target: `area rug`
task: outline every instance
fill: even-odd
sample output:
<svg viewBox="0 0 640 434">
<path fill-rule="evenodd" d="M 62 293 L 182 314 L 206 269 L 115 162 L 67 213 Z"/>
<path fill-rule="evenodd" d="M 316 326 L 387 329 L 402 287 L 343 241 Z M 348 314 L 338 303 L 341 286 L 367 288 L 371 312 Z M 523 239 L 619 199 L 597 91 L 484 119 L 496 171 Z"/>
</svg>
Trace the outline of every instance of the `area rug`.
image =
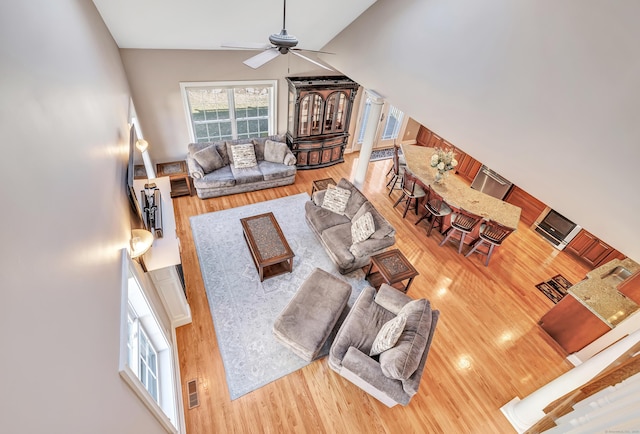
<svg viewBox="0 0 640 434">
<path fill-rule="evenodd" d="M 542 282 L 536 285 L 537 289 L 541 291 L 548 298 L 556 305 L 567 293 L 568 288 L 570 288 L 573 284 L 561 275 L 559 274 L 546 281 L 547 282 Z"/>
<path fill-rule="evenodd" d="M 393 148 L 387 148 L 385 149 L 373 150 L 371 154 L 370 161 L 376 161 L 385 159 L 389 159 L 393 158 Z M 402 155 L 402 152 L 399 148 L 399 155 Z"/>
<path fill-rule="evenodd" d="M 309 200 L 309 194 L 303 193 L 283 198 L 191 217 L 190 221 L 198 258 L 226 376 L 230 396 L 232 400 L 299 369 L 308 364 L 274 339 L 271 329 L 275 320 L 305 279 L 315 267 L 321 268 L 349 282 L 353 289 L 348 305 L 352 306 L 357 296 L 367 284 L 361 269 L 342 276 L 306 224 L 303 204 Z M 272 211 L 295 255 L 292 273 L 287 273 L 260 281 L 243 235 L 239 219 Z M 325 355 L 328 351 L 328 343 L 323 350 Z"/>
</svg>

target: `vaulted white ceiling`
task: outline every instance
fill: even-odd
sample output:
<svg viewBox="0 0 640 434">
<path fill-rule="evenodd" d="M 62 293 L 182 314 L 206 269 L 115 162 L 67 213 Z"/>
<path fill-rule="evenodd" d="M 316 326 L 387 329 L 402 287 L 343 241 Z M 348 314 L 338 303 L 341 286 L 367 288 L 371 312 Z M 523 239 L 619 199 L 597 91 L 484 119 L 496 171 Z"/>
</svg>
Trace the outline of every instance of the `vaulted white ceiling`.
<svg viewBox="0 0 640 434">
<path fill-rule="evenodd" d="M 172 49 L 220 49 L 223 43 L 232 42 L 243 44 L 268 43 L 268 35 L 281 32 L 283 21 L 283 0 L 93 0 L 98 10 L 117 44 L 121 48 Z M 319 2 L 312 0 L 289 0 L 287 4 L 286 27 L 289 33 L 295 35 L 300 41 L 298 48 L 319 50 L 377 0 L 326 0 Z"/>
</svg>

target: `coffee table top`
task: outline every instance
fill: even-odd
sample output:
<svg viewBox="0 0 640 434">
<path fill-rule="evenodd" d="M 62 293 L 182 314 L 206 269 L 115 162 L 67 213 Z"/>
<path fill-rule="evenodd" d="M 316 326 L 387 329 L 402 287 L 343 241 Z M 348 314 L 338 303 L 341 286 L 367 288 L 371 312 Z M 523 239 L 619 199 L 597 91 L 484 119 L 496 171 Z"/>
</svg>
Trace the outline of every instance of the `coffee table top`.
<svg viewBox="0 0 640 434">
<path fill-rule="evenodd" d="M 316 191 L 326 190 L 329 184 L 330 185 L 337 185 L 336 181 L 332 178 L 323 178 L 325 179 L 321 179 L 315 180 L 313 182 L 313 187 L 314 185 Z"/>
<path fill-rule="evenodd" d="M 371 257 L 372 262 L 374 263 L 387 282 L 391 284 L 417 276 L 418 272 L 398 249 L 392 249 Z"/>
<path fill-rule="evenodd" d="M 285 259 L 293 257 L 294 253 L 289 246 L 272 212 L 267 213 L 240 219 L 247 240 L 256 256 L 256 260 L 261 264 L 265 264 L 273 262 L 279 262 Z"/>
</svg>

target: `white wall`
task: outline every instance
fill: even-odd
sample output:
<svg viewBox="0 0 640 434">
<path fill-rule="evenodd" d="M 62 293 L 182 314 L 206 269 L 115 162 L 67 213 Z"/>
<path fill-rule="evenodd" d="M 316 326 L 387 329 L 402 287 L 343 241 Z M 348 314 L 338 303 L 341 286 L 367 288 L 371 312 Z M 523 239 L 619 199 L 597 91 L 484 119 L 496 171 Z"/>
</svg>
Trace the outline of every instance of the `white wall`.
<svg viewBox="0 0 640 434">
<path fill-rule="evenodd" d="M 288 89 L 285 77 L 291 75 L 303 76 L 334 75 L 339 73 L 325 70 L 293 55 L 282 55 L 256 70 L 250 68 L 241 62 L 258 53 L 254 51 L 165 50 L 122 49 L 121 54 L 126 73 L 132 90 L 133 98 L 145 139 L 149 142 L 149 153 L 153 163 L 184 159 L 187 153 L 187 145 L 190 141 L 186 116 L 180 89 L 180 82 L 222 81 L 262 80 L 278 80 L 278 106 L 277 133 L 284 134 L 287 128 L 287 107 Z"/>
<path fill-rule="evenodd" d="M 0 431 L 8 433 L 163 433 L 161 427 L 118 375 L 121 267 L 119 250 L 127 245 L 131 233 L 123 184 L 127 145 L 128 86 L 117 48 L 90 0 L 33 0 L 0 2 L 0 145 L 3 153 L 0 162 L 1 243 L 0 270 L 0 341 L 2 345 L 0 361 Z"/>
<path fill-rule="evenodd" d="M 640 261 L 640 232 L 638 225 L 640 210 L 640 87 L 637 80 L 640 75 L 640 29 L 636 22 L 640 12 L 640 2 L 633 0 L 614 1 L 490 0 L 480 2 L 469 0 L 379 0 L 323 49 L 338 53 L 334 56 L 319 55 L 363 86 L 377 91 L 395 106 L 454 144 L 488 165 L 527 191 L 634 259 Z"/>
</svg>

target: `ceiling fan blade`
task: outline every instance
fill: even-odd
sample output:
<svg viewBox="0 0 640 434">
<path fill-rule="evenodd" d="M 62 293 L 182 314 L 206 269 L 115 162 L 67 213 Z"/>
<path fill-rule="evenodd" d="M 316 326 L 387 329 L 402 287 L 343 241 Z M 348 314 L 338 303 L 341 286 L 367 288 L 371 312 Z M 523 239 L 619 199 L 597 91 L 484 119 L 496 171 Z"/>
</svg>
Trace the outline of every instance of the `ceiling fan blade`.
<svg viewBox="0 0 640 434">
<path fill-rule="evenodd" d="M 289 53 L 304 59 L 320 67 L 330 71 L 334 71 L 334 70 L 324 65 L 305 56 L 301 54 L 296 51 L 289 51 Z"/>
<path fill-rule="evenodd" d="M 243 63 L 251 68 L 256 69 L 279 56 L 280 54 L 277 48 L 273 47 L 262 52 L 244 61 Z"/>
<path fill-rule="evenodd" d="M 221 45 L 222 48 L 245 49 L 261 50 L 270 48 L 272 45 L 265 43 L 257 43 L 259 42 L 251 43 L 245 43 L 227 42 L 223 42 Z"/>
<path fill-rule="evenodd" d="M 335 53 L 331 52 L 322 51 L 318 50 L 313 50 L 301 48 L 290 48 L 290 50 L 305 51 L 305 52 L 316 53 L 327 54 L 331 55 L 335 55 Z"/>
</svg>

